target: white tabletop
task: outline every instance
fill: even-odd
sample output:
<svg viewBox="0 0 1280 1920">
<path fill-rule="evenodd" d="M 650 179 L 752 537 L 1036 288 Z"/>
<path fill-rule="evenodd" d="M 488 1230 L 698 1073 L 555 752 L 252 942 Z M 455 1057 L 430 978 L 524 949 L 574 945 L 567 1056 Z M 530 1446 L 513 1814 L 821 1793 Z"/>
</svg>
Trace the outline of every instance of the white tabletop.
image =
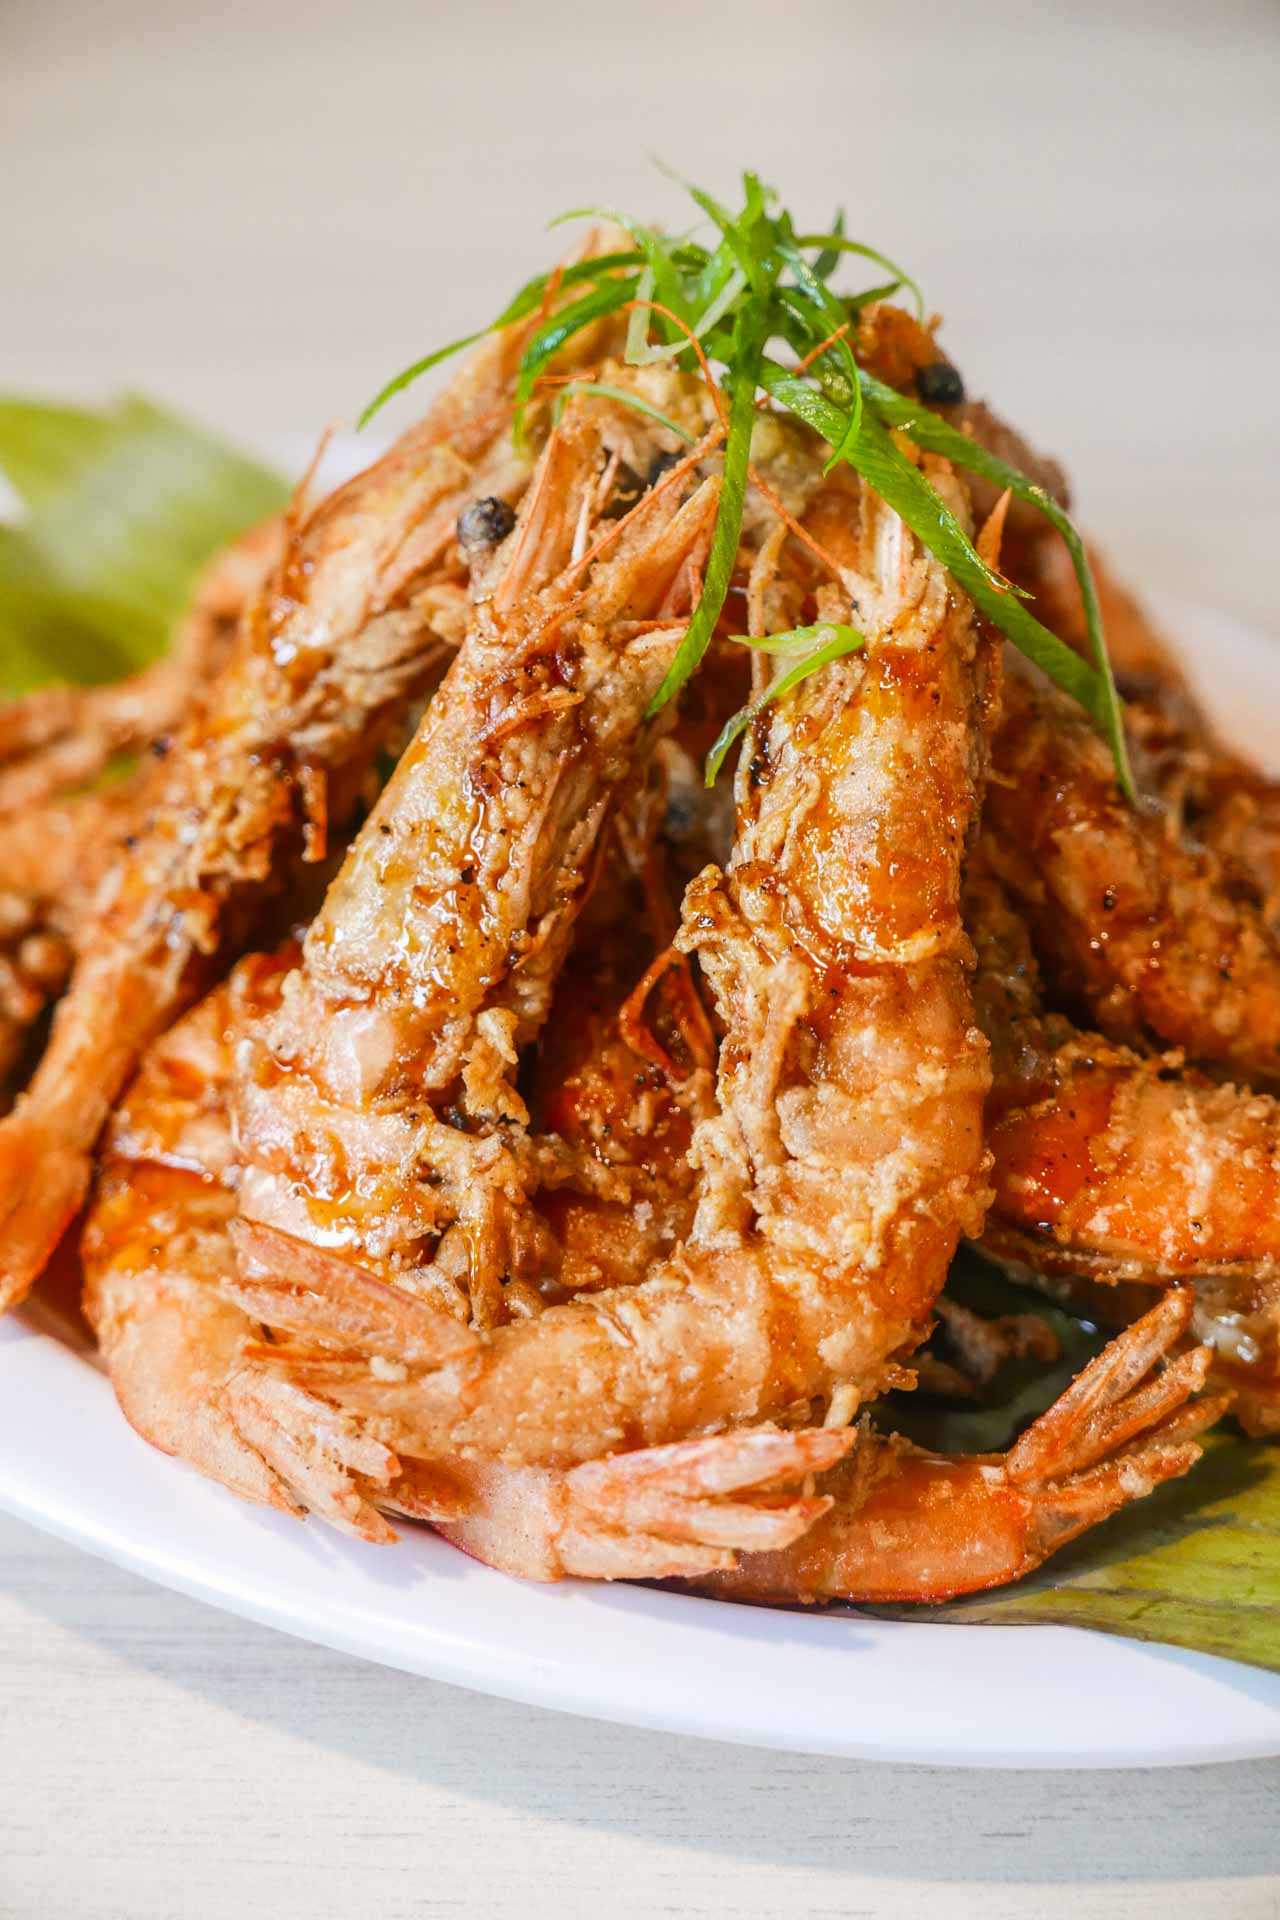
<svg viewBox="0 0 1280 1920">
<path fill-rule="evenodd" d="M 428 3 L 330 0 L 6 0 L 0 22 L 0 384 L 67 396 L 141 387 L 244 439 L 350 418 L 389 371 L 488 314 L 547 250 L 541 222 L 587 196 L 679 218 L 677 192 L 649 168 L 650 151 L 727 193 L 736 167 L 751 163 L 818 219 L 846 201 L 853 230 L 906 259 L 948 318 L 947 344 L 970 381 L 1071 465 L 1082 515 L 1128 572 L 1280 630 L 1273 565 L 1280 410 L 1280 16 L 1267 0 L 997 3 L 944 10 L 932 0 L 741 0 L 714 13 L 683 0 Z M 1271 1916 L 1280 1914 L 1279 1762 L 1130 1776 L 957 1775 L 760 1754 L 557 1718 L 377 1670 L 215 1614 L 0 1520 L 0 1914 L 44 1919 L 427 1914 L 869 1915 Z"/>
</svg>

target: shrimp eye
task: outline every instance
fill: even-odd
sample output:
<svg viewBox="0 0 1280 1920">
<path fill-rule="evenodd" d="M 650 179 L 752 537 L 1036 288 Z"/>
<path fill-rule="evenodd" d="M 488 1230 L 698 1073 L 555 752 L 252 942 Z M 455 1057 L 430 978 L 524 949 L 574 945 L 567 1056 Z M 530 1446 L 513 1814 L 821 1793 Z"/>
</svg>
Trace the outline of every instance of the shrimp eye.
<svg viewBox="0 0 1280 1920">
<path fill-rule="evenodd" d="M 915 385 L 920 399 L 930 405 L 946 406 L 962 402 L 965 398 L 965 389 L 963 379 L 959 371 L 947 361 L 940 360 L 917 370 Z"/>
<path fill-rule="evenodd" d="M 472 550 L 498 545 L 509 534 L 515 522 L 515 510 L 505 501 L 496 497 L 486 497 L 473 502 L 460 513 L 456 525 L 457 542 L 465 549 Z"/>
</svg>

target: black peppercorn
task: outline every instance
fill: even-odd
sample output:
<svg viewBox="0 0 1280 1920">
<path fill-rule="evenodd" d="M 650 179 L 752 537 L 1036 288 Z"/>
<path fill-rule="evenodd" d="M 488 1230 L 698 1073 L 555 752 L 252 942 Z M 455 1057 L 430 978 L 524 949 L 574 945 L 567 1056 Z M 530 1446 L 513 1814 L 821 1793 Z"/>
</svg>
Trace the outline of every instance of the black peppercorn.
<svg viewBox="0 0 1280 1920">
<path fill-rule="evenodd" d="M 920 368 L 916 375 L 916 387 L 920 399 L 930 406 L 946 406 L 961 403 L 965 398 L 964 380 L 958 370 L 948 362 L 940 360 Z"/>
<path fill-rule="evenodd" d="M 515 521 L 515 512 L 508 503 L 498 497 L 487 497 L 473 502 L 460 513 L 456 526 L 456 536 L 459 544 L 467 550 L 495 546 L 509 535 Z"/>
</svg>

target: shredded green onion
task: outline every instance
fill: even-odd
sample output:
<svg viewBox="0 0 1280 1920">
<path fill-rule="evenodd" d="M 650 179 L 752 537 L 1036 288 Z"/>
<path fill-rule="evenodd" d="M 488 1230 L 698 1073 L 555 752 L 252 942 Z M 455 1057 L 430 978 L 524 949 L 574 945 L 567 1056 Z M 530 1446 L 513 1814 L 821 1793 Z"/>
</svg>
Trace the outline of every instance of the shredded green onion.
<svg viewBox="0 0 1280 1920">
<path fill-rule="evenodd" d="M 798 236 L 794 244 L 801 248 L 821 247 L 825 253 L 836 252 L 861 256 L 883 267 L 893 278 L 896 284 L 907 287 L 911 293 L 917 310 L 917 317 L 923 319 L 925 309 L 922 292 L 914 278 L 884 253 L 867 245 L 849 240 L 842 231 L 825 234 Z"/>
<path fill-rule="evenodd" d="M 490 335 L 531 316 L 547 296 L 555 274 L 549 271 L 529 281 L 490 325 L 462 337 L 416 361 L 387 383 L 364 408 L 356 424 L 361 430 L 393 398 L 413 384 L 424 374 L 454 355 Z M 561 289 L 596 280 L 619 268 L 641 266 L 642 255 L 629 251 L 602 255 L 570 265 L 559 273 L 557 284 Z"/>
<path fill-rule="evenodd" d="M 1098 692 L 1098 711 L 1090 715 L 1110 745 L 1122 786 L 1132 798 L 1132 779 L 1123 724 L 1123 713 L 1104 636 L 1101 609 L 1083 540 L 1067 514 L 1048 490 L 944 421 L 919 401 L 908 398 L 859 369 L 859 383 L 884 422 L 904 431 L 921 448 L 943 455 L 955 465 L 973 471 L 1037 509 L 1063 537 L 1080 590 L 1091 655 L 1102 684 Z"/>
<path fill-rule="evenodd" d="M 555 355 L 571 338 L 598 320 L 616 311 L 634 297 L 639 277 L 623 277 L 610 279 L 557 312 L 536 331 L 522 358 L 515 396 L 514 436 L 519 443 L 523 435 L 524 415 L 538 377 Z"/>
<path fill-rule="evenodd" d="M 675 656 L 647 711 L 655 714 L 680 690 L 702 659 L 714 631 L 736 564 L 746 490 L 760 356 L 768 320 L 761 306 L 754 304 L 741 308 L 735 323 L 734 358 L 729 379 L 730 409 L 718 510 L 700 598 Z"/>
<path fill-rule="evenodd" d="M 662 426 L 687 444 L 693 444 L 693 436 L 664 412 L 636 393 L 609 383 L 583 380 L 573 382 L 561 390 L 556 402 L 554 417 L 557 423 L 569 395 L 577 393 L 600 396 L 619 403 Z"/>
<path fill-rule="evenodd" d="M 785 658 L 806 656 L 825 643 L 825 636 L 850 636 L 850 646 L 860 638 L 855 629 L 830 622 L 821 622 L 816 624 L 761 636 L 741 635 L 728 636 L 730 642 L 770 656 Z"/>
<path fill-rule="evenodd" d="M 832 244 L 824 248 L 813 263 L 812 270 L 816 278 L 822 281 L 828 280 L 840 262 L 840 251 L 837 243 L 844 238 L 846 230 L 846 210 L 842 207 L 837 210 L 831 226 Z"/>
<path fill-rule="evenodd" d="M 491 325 L 423 358 L 388 383 L 361 416 L 362 426 L 392 397 L 449 356 L 494 331 L 541 315 L 522 353 L 516 388 L 516 437 L 540 376 L 575 333 L 630 304 L 624 356 L 632 366 L 662 361 L 696 372 L 701 348 L 729 402 L 720 497 L 701 594 L 651 712 L 674 697 L 699 664 L 719 619 L 737 560 L 758 390 L 813 428 L 831 447 L 827 468 L 848 463 L 876 490 L 1000 631 L 1078 702 L 1110 745 L 1121 790 L 1133 798 L 1120 704 L 1107 655 L 1097 597 L 1082 539 L 1061 507 L 1029 477 L 980 447 L 918 402 L 860 369 L 848 334 L 863 308 L 906 287 L 923 317 L 924 299 L 913 277 L 880 250 L 848 237 L 843 211 L 825 232 L 800 232 L 755 174 L 745 173 L 736 213 L 696 184 L 680 183 L 715 230 L 713 246 L 686 235 L 673 238 L 610 207 L 584 206 L 559 219 L 602 218 L 617 224 L 634 244 L 584 259 L 528 281 Z M 1081 657 L 1034 617 L 1022 592 L 985 563 L 938 491 L 893 437 L 896 431 L 1031 503 L 1062 534 L 1071 555 L 1083 600 L 1091 658 Z M 829 283 L 842 259 L 869 260 L 892 276 L 890 283 L 838 294 Z M 585 378 L 576 388 L 625 402 L 688 440 L 689 435 L 639 397 Z M 775 340 L 796 356 L 790 368 L 769 352 Z"/>
<path fill-rule="evenodd" d="M 715 784 L 729 750 L 765 708 L 784 697 L 821 668 L 866 645 L 864 636 L 851 626 L 834 623 L 823 623 L 761 638 L 732 636 L 742 644 L 783 658 L 799 655 L 791 666 L 772 681 L 757 701 L 741 708 L 725 724 L 707 756 L 704 781 L 709 789 Z"/>
</svg>

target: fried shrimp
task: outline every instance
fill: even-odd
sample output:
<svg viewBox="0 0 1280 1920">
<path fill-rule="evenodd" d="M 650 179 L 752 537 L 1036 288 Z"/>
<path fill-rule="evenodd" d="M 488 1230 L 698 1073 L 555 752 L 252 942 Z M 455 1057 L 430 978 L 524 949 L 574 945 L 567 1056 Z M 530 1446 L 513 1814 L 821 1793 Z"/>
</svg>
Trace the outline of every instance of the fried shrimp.
<svg viewBox="0 0 1280 1920">
<path fill-rule="evenodd" d="M 649 739 L 641 720 L 684 631 L 694 577 L 708 549 L 719 483 L 690 471 L 643 497 L 626 524 L 609 518 L 619 466 L 608 408 L 577 404 L 551 436 L 514 528 L 477 590 L 464 646 L 314 921 L 280 1011 L 247 1052 L 236 1098 L 245 1169 L 242 1214 L 319 1244 L 343 1247 L 483 1327 L 506 1319 L 512 1283 L 534 1283 L 545 1265 L 545 1229 L 525 1202 L 535 1185 L 557 1178 L 558 1148 L 532 1140 L 514 1072 L 519 1051 L 537 1035 L 597 859 L 597 845 L 610 805 Z M 594 1155 L 573 1156 L 578 1171 L 595 1165 Z"/>
<path fill-rule="evenodd" d="M 252 957 L 151 1048 L 112 1122 L 83 1241 L 84 1303 L 123 1411 L 142 1437 L 248 1500 L 298 1515 L 309 1513 L 373 1543 L 393 1541 L 387 1513 L 432 1521 L 479 1558 L 497 1555 L 529 1577 L 629 1578 L 690 1576 L 733 1567 L 741 1548 L 784 1548 L 828 1508 L 829 1497 L 804 1491 L 802 1484 L 840 1459 L 856 1441 L 850 1431 L 754 1432 L 590 1463 L 564 1476 L 456 1466 L 446 1475 L 397 1456 L 373 1428 L 253 1362 L 252 1349 L 262 1330 L 231 1297 L 234 1258 L 229 1233 L 237 1171 L 227 1109 L 233 1044 L 244 1024 L 278 1002 L 282 978 L 297 954 Z"/>
<path fill-rule="evenodd" d="M 160 781 L 155 756 L 167 751 L 167 735 L 225 659 L 237 620 L 280 553 L 283 523 L 275 519 L 252 530 L 215 557 L 202 574 L 168 657 L 126 681 L 98 687 L 50 686 L 0 708 L 0 1083 L 17 1077 L 30 1048 L 31 1029 L 71 976 L 78 936 L 124 837 L 140 827 Z M 101 778 L 115 753 L 143 751 L 143 763 L 117 778 Z"/>
<path fill-rule="evenodd" d="M 1126 728 L 1140 787 L 1164 806 L 1170 835 L 1210 849 L 1223 863 L 1232 882 L 1243 879 L 1255 889 L 1270 926 L 1280 921 L 1280 783 L 1223 742 L 1197 699 L 1170 644 L 1135 597 L 1124 589 L 1095 552 L 1091 564 L 1117 684 L 1125 702 Z M 1047 625 L 1082 653 L 1089 651 L 1079 588 L 1065 546 L 1057 535 L 1042 531 L 1039 538 L 1018 548 L 1020 564 L 1011 569 L 1018 583 L 1034 595 Z"/>
<path fill-rule="evenodd" d="M 723 1023 L 716 1113 L 693 1136 L 702 1189 L 690 1238 L 638 1287 L 588 1294 L 526 1322 L 460 1338 L 456 1324 L 351 1265 L 251 1220 L 242 1226 L 245 1285 L 257 1316 L 332 1346 L 281 1361 L 291 1377 L 393 1422 L 405 1450 L 436 1461 L 482 1454 L 510 1463 L 568 1467 L 595 1456 L 762 1420 L 844 1385 L 855 1399 L 879 1392 L 923 1335 L 958 1237 L 978 1232 L 985 1204 L 981 1110 L 988 1083 L 987 1048 L 973 1023 L 960 904 L 960 865 L 980 794 L 982 676 L 969 606 L 871 491 L 862 491 L 845 577 L 868 638 L 867 655 L 829 665 L 757 722 L 739 761 L 737 841 L 726 873 L 708 868 L 687 892 L 680 948 L 697 954 Z M 947 468 L 937 462 L 932 477 L 965 510 Z M 364 1344 L 372 1364 L 342 1351 Z"/>
<path fill-rule="evenodd" d="M 1027 934 L 990 874 L 978 866 L 966 886 L 966 917 L 978 954 L 975 996 L 979 1019 L 992 1044 L 993 1084 L 987 1117 L 994 1199 L 980 1240 L 984 1252 L 1022 1274 L 1050 1277 L 1055 1293 L 1070 1300 L 1085 1282 L 1081 1311 L 1111 1323 L 1127 1319 L 1152 1288 L 1184 1281 L 1194 1296 L 1194 1331 L 1214 1352 L 1214 1379 L 1236 1391 L 1238 1414 L 1253 1433 L 1280 1430 L 1280 1107 L 1271 1097 L 1209 1080 L 1184 1066 L 1179 1055 L 1145 1056 L 1074 1028 L 1065 1017 L 1045 1011 Z"/>
<path fill-rule="evenodd" d="M 172 659 L 113 689 L 53 689 L 0 711 L 0 1073 L 16 1084 L 47 1029 L 46 1052 L 0 1125 L 0 1308 L 21 1300 L 83 1204 L 84 1305 L 121 1409 L 142 1438 L 250 1502 L 389 1544 L 396 1515 L 424 1521 L 463 1552 L 528 1579 L 669 1579 L 751 1602 L 935 1602 L 1017 1580 L 1094 1524 L 1189 1468 L 1237 1389 L 1246 1424 L 1280 1423 L 1280 849 L 1264 780 L 1225 752 L 1142 612 L 1103 576 L 1144 799 L 1139 805 L 1063 476 L 966 389 L 928 323 L 892 305 L 883 286 L 835 292 L 845 255 L 891 264 L 842 232 L 808 234 L 750 172 L 737 215 L 690 189 L 719 237 L 669 236 L 627 218 L 515 292 L 490 329 L 428 354 L 386 385 L 369 413 L 469 342 L 484 342 L 462 376 L 382 460 L 315 505 L 304 482 L 289 512 L 222 556 L 202 583 Z M 1113 1301 L 1119 1334 L 1005 1453 L 948 1457 L 885 1430 L 904 1390 L 969 1402 L 961 1417 L 1014 1435 L 1064 1349 L 1045 1312 L 981 1316 L 978 1276 L 947 1278 L 960 1241 Z M 121 748 L 142 764 L 113 787 Z"/>
<path fill-rule="evenodd" d="M 1084 1008 L 1110 1038 L 1132 1043 L 1151 1037 L 1183 1049 L 1192 1060 L 1267 1083 L 1280 1079 L 1280 947 L 1255 901 L 1241 897 L 1217 856 L 1170 835 L 1166 815 L 1155 805 L 1133 809 L 1120 797 L 1107 751 L 1076 706 L 1055 691 L 1011 670 L 1005 689 L 1004 714 L 996 736 L 986 819 L 989 854 L 1027 920 L 1041 960 L 1068 1002 Z"/>
<path fill-rule="evenodd" d="M 91 1150 L 112 1102 L 144 1047 L 195 989 L 203 960 L 251 928 L 264 900 L 286 882 L 297 855 L 317 860 L 324 850 L 327 820 L 350 805 L 387 733 L 437 670 L 442 646 L 423 604 L 452 546 L 458 511 L 477 495 L 504 497 L 519 493 L 527 470 L 509 440 L 509 399 L 523 336 L 518 328 L 487 343 L 461 378 L 387 456 L 290 528 L 278 573 L 248 609 L 230 658 L 177 740 L 144 830 L 119 864 L 109 898 L 81 937 L 75 972 L 33 1082 L 14 1113 L 0 1124 L 0 1308 L 22 1298 L 84 1194 Z"/>
<path fill-rule="evenodd" d="M 245 1351 L 261 1331 L 222 1291 L 233 1261 L 227 1227 L 234 1213 L 234 1158 L 226 1107 L 232 1036 L 249 1011 L 276 999 L 287 959 L 251 959 L 152 1046 L 113 1120 L 83 1238 L 84 1302 L 123 1412 L 141 1436 L 247 1499 L 294 1513 L 313 1510 L 344 1530 L 378 1542 L 395 1537 L 377 1508 L 400 1497 L 401 1464 L 391 1449 L 361 1430 L 357 1422 L 250 1364 Z M 454 1510 L 448 1499 L 432 1513 L 446 1516 Z"/>
</svg>

